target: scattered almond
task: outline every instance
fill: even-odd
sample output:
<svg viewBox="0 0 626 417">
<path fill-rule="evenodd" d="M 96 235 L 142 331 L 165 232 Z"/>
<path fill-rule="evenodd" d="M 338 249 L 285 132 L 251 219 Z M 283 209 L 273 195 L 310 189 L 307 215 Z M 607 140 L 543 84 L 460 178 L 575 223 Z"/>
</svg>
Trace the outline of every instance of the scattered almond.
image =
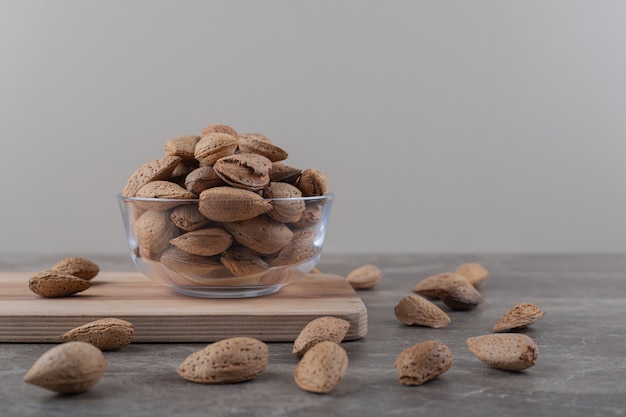
<svg viewBox="0 0 626 417">
<path fill-rule="evenodd" d="M 454 310 L 471 310 L 483 302 L 483 299 L 481 295 L 471 283 L 467 279 L 464 278 L 460 279 L 450 279 L 437 289 L 437 295 L 445 305 Z"/>
<path fill-rule="evenodd" d="M 100 270 L 99 266 L 91 260 L 81 257 L 69 257 L 60 260 L 51 267 L 52 270 L 64 272 L 86 280 L 90 280 L 97 276 Z"/>
<path fill-rule="evenodd" d="M 254 338 L 248 337 L 235 337 L 226 339 L 210 344 L 201 350 L 193 353 L 186 358 L 176 370 L 179 375 L 185 379 L 193 382 L 207 384 L 224 384 L 242 382 L 252 379 L 264 371 L 269 361 L 268 348 L 266 344 Z"/>
<path fill-rule="evenodd" d="M 331 341 L 340 344 L 346 335 L 350 325 L 348 321 L 339 318 L 328 316 L 324 316 L 310 321 L 302 330 L 294 342 L 292 353 L 299 356 L 305 354 L 311 347 L 320 342 L 325 341 Z"/>
<path fill-rule="evenodd" d="M 397 377 L 400 382 L 405 385 L 420 385 L 428 381 L 433 379 L 449 370 L 453 363 L 454 359 L 451 350 L 444 343 L 433 340 L 428 340 L 417 344 L 402 351 L 397 357 L 394 364 L 397 370 Z"/>
<path fill-rule="evenodd" d="M 533 366 L 538 356 L 538 347 L 534 341 L 529 337 L 523 334 L 511 333 L 507 334 L 491 334 L 473 337 L 466 339 L 466 344 L 473 355 L 481 361 L 486 364 L 499 369 L 514 371 L 518 371 L 526 369 Z"/>
<path fill-rule="evenodd" d="M 381 270 L 374 265 L 368 264 L 359 267 L 351 271 L 346 277 L 347 282 L 355 289 L 369 289 L 373 287 L 378 284 L 381 280 L 383 275 Z"/>
<path fill-rule="evenodd" d="M 492 332 L 498 332 L 522 328 L 526 327 L 535 322 L 544 316 L 544 312 L 540 308 L 533 304 L 527 303 L 522 303 L 514 306 L 501 317 L 496 323 L 493 328 Z"/>
<path fill-rule="evenodd" d="M 420 281 L 412 288 L 412 292 L 414 292 L 425 297 L 438 298 L 438 290 L 444 286 L 449 282 L 455 280 L 466 280 L 466 278 L 460 274 L 453 272 L 445 272 L 429 276 Z"/>
<path fill-rule="evenodd" d="M 347 369 L 348 363 L 348 357 L 346 351 L 337 343 L 330 341 L 323 341 L 316 344 L 305 353 L 297 365 L 294 374 L 294 379 L 297 385 L 303 390 L 322 394 L 327 393 L 333 390 L 342 378 Z"/>
<path fill-rule="evenodd" d="M 68 296 L 81 292 L 91 287 L 91 282 L 89 281 L 67 273 L 51 269 L 39 272 L 31 276 L 29 280 L 29 289 L 37 295 L 48 298 Z"/>
<path fill-rule="evenodd" d="M 466 278 L 472 285 L 476 287 L 482 283 L 489 275 L 489 271 L 485 267 L 478 263 L 466 263 L 461 265 L 457 268 L 456 272 L 466 277 Z"/>
<path fill-rule="evenodd" d="M 168 155 L 167 156 L 147 162 L 135 170 L 128 179 L 122 191 L 122 196 L 134 197 L 137 191 L 146 184 L 152 181 L 168 179 L 182 160 L 180 157 Z"/>
<path fill-rule="evenodd" d="M 105 318 L 90 322 L 70 330 L 60 335 L 60 339 L 66 342 L 73 341 L 83 341 L 91 344 L 103 351 L 116 350 L 131 343 L 134 332 L 134 326 L 130 322 L 115 318 Z"/>
<path fill-rule="evenodd" d="M 88 343 L 79 341 L 72 341 L 55 346 L 40 356 L 23 377 L 23 381 L 49 390 L 64 394 L 85 392 L 97 384 L 107 367 L 107 363 L 100 349 Z"/>
<path fill-rule="evenodd" d="M 430 301 L 418 295 L 410 295 L 402 298 L 394 309 L 394 313 L 399 320 L 408 325 L 418 325 L 436 328 L 444 327 L 451 321 L 448 315 L 436 305 Z"/>
</svg>

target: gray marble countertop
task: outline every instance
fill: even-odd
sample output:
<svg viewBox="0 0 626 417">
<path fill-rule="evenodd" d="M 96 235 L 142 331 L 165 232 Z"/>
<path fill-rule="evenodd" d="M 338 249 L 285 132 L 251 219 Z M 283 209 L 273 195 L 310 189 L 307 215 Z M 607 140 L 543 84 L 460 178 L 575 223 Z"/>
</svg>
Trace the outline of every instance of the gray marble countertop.
<svg viewBox="0 0 626 417">
<path fill-rule="evenodd" d="M 448 255 L 340 256 L 324 255 L 318 267 L 324 272 L 345 276 L 352 269 L 367 263 L 377 265 L 385 276 L 376 288 L 358 292 L 368 310 L 368 334 L 360 340 L 342 343 L 350 358 L 346 375 L 331 393 L 323 395 L 302 391 L 295 384 L 292 376 L 297 360 L 291 353 L 292 343 L 269 343 L 270 360 L 265 372 L 252 381 L 230 385 L 200 385 L 183 380 L 174 370 L 185 357 L 206 344 L 131 344 L 118 351 L 104 352 L 109 366 L 99 383 L 87 393 L 62 396 L 22 382 L 22 377 L 36 359 L 52 346 L 45 344 L 0 344 L 0 415 L 5 416 L 267 416 L 396 416 L 419 415 L 480 416 L 625 416 L 626 410 L 626 255 Z M 453 321 L 448 326 L 438 329 L 404 325 L 395 318 L 393 308 L 419 280 L 433 274 L 452 270 L 463 262 L 480 262 L 490 270 L 490 276 L 479 288 L 485 301 L 473 311 L 447 311 Z M 546 312 L 545 316 L 523 332 L 534 339 L 540 348 L 536 366 L 521 372 L 508 372 L 488 367 L 474 357 L 464 345 L 467 337 L 490 333 L 494 323 L 507 309 L 520 302 L 533 302 Z M 420 386 L 406 387 L 397 380 L 393 361 L 402 350 L 428 338 L 443 341 L 453 351 L 454 363 L 448 372 Z M 46 268 L 62 257 L 22 257 L 0 256 L 2 271 L 34 271 Z M 90 256 L 105 270 L 136 270 L 126 257 Z"/>
</svg>

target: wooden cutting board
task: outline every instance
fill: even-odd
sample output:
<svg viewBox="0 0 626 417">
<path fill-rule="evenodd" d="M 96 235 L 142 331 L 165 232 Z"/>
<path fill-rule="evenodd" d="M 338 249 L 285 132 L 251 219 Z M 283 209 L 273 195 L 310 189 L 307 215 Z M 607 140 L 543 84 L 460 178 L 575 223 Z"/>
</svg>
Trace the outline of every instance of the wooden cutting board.
<svg viewBox="0 0 626 417">
<path fill-rule="evenodd" d="M 226 337 L 249 336 L 267 342 L 292 342 L 309 320 L 328 315 L 341 318 L 351 322 L 345 340 L 355 340 L 367 335 L 367 310 L 361 299 L 343 277 L 327 274 L 310 274 L 285 286 L 278 293 L 260 297 L 240 299 L 206 299 L 179 295 L 167 287 L 156 284 L 138 272 L 101 272 L 92 282 L 92 287 L 82 293 L 62 298 L 42 298 L 28 290 L 28 279 L 33 273 L 12 273 L 0 272 L 0 342 L 43 343 L 60 343 L 59 335 L 70 329 L 100 318 L 115 317 L 134 323 L 135 331 L 133 342 L 212 342 Z"/>
</svg>

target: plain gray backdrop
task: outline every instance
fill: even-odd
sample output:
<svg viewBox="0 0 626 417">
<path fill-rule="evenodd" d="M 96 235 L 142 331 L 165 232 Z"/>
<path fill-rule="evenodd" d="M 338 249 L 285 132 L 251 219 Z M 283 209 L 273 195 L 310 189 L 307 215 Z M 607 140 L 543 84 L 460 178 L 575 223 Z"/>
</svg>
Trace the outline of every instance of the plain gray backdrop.
<svg viewBox="0 0 626 417">
<path fill-rule="evenodd" d="M 226 123 L 238 130 L 260 132 L 288 151 L 291 166 L 318 168 L 329 177 L 335 196 L 324 253 L 622 252 L 626 248 L 626 1 L 242 1 L 0 0 L 0 105 L 2 142 L 0 172 L 2 203 L 0 252 L 4 254 L 120 254 L 128 251 L 116 198 L 130 174 L 140 165 L 163 154 L 164 141 L 173 136 L 198 133 L 208 123 Z"/>
</svg>

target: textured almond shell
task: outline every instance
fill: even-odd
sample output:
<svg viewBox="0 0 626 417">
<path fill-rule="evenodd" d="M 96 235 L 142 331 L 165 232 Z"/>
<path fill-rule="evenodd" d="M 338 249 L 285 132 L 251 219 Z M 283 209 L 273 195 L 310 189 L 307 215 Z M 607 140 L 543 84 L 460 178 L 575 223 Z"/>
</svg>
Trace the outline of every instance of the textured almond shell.
<svg viewBox="0 0 626 417">
<path fill-rule="evenodd" d="M 235 246 L 230 248 L 221 254 L 220 261 L 234 276 L 245 276 L 260 273 L 266 271 L 269 267 L 266 261 L 256 252 L 248 248 L 241 246 Z"/>
<path fill-rule="evenodd" d="M 543 317 L 545 313 L 540 308 L 533 304 L 527 303 L 522 303 L 514 306 L 501 317 L 496 323 L 493 328 L 492 332 L 498 332 L 526 327 Z"/>
<path fill-rule="evenodd" d="M 91 287 L 91 282 L 67 273 L 51 269 L 51 270 L 40 271 L 29 278 L 29 289 L 37 295 L 48 298 L 60 297 L 72 295 L 83 291 Z"/>
<path fill-rule="evenodd" d="M 184 181 L 185 188 L 189 191 L 195 194 L 199 194 L 206 189 L 219 186 L 223 186 L 225 183 L 215 172 L 212 166 L 202 166 L 190 172 L 186 177 Z"/>
<path fill-rule="evenodd" d="M 482 265 L 478 263 L 466 263 L 461 265 L 457 268 L 456 272 L 466 277 L 469 282 L 476 287 L 480 285 L 489 275 L 489 271 Z"/>
<path fill-rule="evenodd" d="M 81 341 L 89 343 L 104 351 L 115 350 L 127 345 L 131 343 L 134 333 L 134 326 L 130 322 L 115 318 L 105 318 L 90 322 L 70 330 L 60 335 L 60 339 L 66 342 L 73 341 Z"/>
<path fill-rule="evenodd" d="M 346 277 L 347 282 L 355 289 L 369 289 L 373 287 L 378 284 L 381 280 L 383 275 L 381 270 L 374 265 L 366 264 L 352 270 Z"/>
<path fill-rule="evenodd" d="M 135 196 L 138 198 L 161 199 L 195 199 L 197 196 L 179 185 L 169 181 L 160 180 L 151 182 L 145 185 L 137 191 Z M 135 203 L 140 207 L 147 210 L 167 210 L 169 209 L 185 203 L 186 202 L 172 201 L 166 201 L 136 200 Z"/>
<path fill-rule="evenodd" d="M 463 280 L 467 278 L 455 272 L 445 272 L 429 276 L 420 281 L 412 288 L 412 292 L 414 292 L 425 297 L 438 298 L 438 290 L 444 286 L 449 282 L 455 280 Z"/>
<path fill-rule="evenodd" d="M 237 337 L 224 339 L 209 345 L 203 349 L 189 355 L 177 369 L 177 373 L 185 379 L 193 382 L 209 384 L 221 384 L 242 382 L 252 379 L 264 371 L 269 361 L 268 347 L 265 343 L 250 337 Z"/>
<path fill-rule="evenodd" d="M 212 224 L 212 221 L 204 216 L 199 210 L 198 205 L 192 204 L 176 206 L 170 213 L 170 218 L 175 225 L 179 228 L 186 231 L 192 231 L 197 230 Z"/>
<path fill-rule="evenodd" d="M 466 339 L 466 344 L 472 354 L 482 362 L 495 368 L 512 371 L 519 371 L 534 366 L 539 350 L 535 342 L 529 337 L 523 334 L 491 334 L 473 337 Z"/>
<path fill-rule="evenodd" d="M 52 270 L 60 271 L 86 280 L 90 280 L 97 276 L 101 268 L 94 262 L 88 259 L 81 257 L 69 257 L 60 260 L 51 267 Z"/>
<path fill-rule="evenodd" d="M 203 128 L 201 132 L 201 136 L 203 137 L 211 133 L 225 133 L 234 137 L 238 137 L 238 134 L 234 128 L 228 125 L 224 124 L 209 124 Z"/>
<path fill-rule="evenodd" d="M 264 156 L 273 162 L 281 161 L 287 159 L 288 155 L 286 151 L 270 142 L 251 135 L 239 135 L 238 148 L 241 153 L 252 153 Z"/>
<path fill-rule="evenodd" d="M 122 194 L 123 196 L 134 197 L 137 191 L 147 183 L 157 180 L 164 180 L 169 178 L 175 169 L 180 163 L 183 160 L 177 156 L 166 156 L 145 163 L 134 171 L 129 178 L 123 189 Z"/>
<path fill-rule="evenodd" d="M 437 290 L 437 295 L 445 305 L 454 310 L 471 310 L 483 302 L 482 296 L 472 284 L 466 279 L 464 278 L 451 280 L 439 288 Z"/>
<path fill-rule="evenodd" d="M 316 344 L 305 353 L 297 364 L 294 374 L 294 379 L 297 385 L 302 389 L 306 391 L 318 393 L 327 393 L 333 390 L 342 378 L 346 371 L 348 366 L 348 357 L 346 352 L 339 344 L 329 341 L 323 341 Z"/>
<path fill-rule="evenodd" d="M 232 237 L 229 233 L 222 229 L 217 227 L 202 229 L 185 233 L 171 240 L 171 244 L 178 247 L 184 251 L 195 255 L 208 256 L 218 255 L 230 247 L 233 241 Z"/>
<path fill-rule="evenodd" d="M 270 211 L 273 207 L 271 203 L 265 200 L 257 193 L 247 190 L 230 187 L 213 187 L 202 192 L 199 197 L 199 203 L 198 207 L 200 212 L 209 219 L 220 222 L 231 222 L 248 220 Z"/>
<path fill-rule="evenodd" d="M 248 220 L 223 224 L 224 228 L 232 235 L 235 241 L 242 245 L 262 254 L 272 254 L 277 252 L 287 245 L 291 240 L 293 236 L 293 232 L 285 225 L 266 216 L 261 216 Z"/>
<path fill-rule="evenodd" d="M 445 327 L 451 321 L 448 315 L 436 305 L 430 301 L 418 295 L 410 295 L 402 298 L 394 309 L 394 313 L 399 320 L 408 325 L 420 325 L 435 328 Z"/>
<path fill-rule="evenodd" d="M 39 357 L 23 377 L 23 381 L 59 393 L 78 393 L 87 391 L 97 384 L 107 367 L 107 363 L 101 351 L 93 345 L 85 342 L 76 341 L 61 344 L 52 348 Z"/>
<path fill-rule="evenodd" d="M 278 199 L 270 201 L 273 207 L 269 214 L 272 218 L 280 222 L 286 223 L 297 222 L 301 217 L 306 208 L 305 201 L 301 199 L 302 195 L 301 191 L 296 187 L 288 183 L 270 182 L 264 191 L 264 197 L 268 199 Z"/>
<path fill-rule="evenodd" d="M 164 148 L 165 155 L 178 156 L 185 162 L 192 162 L 195 158 L 195 147 L 200 139 L 200 136 L 194 135 L 183 135 L 179 136 L 173 137 L 166 141 Z"/>
<path fill-rule="evenodd" d="M 216 161 L 213 167 L 217 175 L 230 185 L 234 187 L 241 188 L 254 191 L 263 189 L 270 183 L 269 172 L 272 162 L 267 158 L 261 155 L 246 153 L 240 153 L 223 157 Z"/>
<path fill-rule="evenodd" d="M 194 153 L 195 159 L 207 165 L 212 165 L 221 158 L 232 154 L 236 151 L 238 142 L 236 137 L 225 133 L 213 132 L 202 137 L 196 145 Z"/>
<path fill-rule="evenodd" d="M 297 186 L 301 191 L 303 196 L 320 196 L 327 195 L 330 191 L 328 178 L 323 173 L 316 169 L 308 168 L 303 171 L 299 177 L 297 182 Z"/>
<path fill-rule="evenodd" d="M 417 344 L 402 351 L 397 357 L 394 364 L 397 370 L 397 378 L 402 384 L 411 386 L 420 385 L 435 378 L 449 370 L 452 365 L 454 360 L 452 352 L 444 343 L 433 340 L 428 340 Z"/>
<path fill-rule="evenodd" d="M 270 266 L 279 266 L 290 265 L 300 263 L 310 259 L 314 257 L 318 248 L 315 246 L 314 241 L 316 235 L 316 231 L 311 229 L 294 230 L 292 239 L 269 261 Z"/>
<path fill-rule="evenodd" d="M 340 318 L 328 316 L 324 316 L 313 320 L 307 323 L 301 331 L 294 342 L 292 354 L 300 356 L 307 352 L 311 347 L 320 342 L 325 341 L 331 341 L 337 343 L 341 343 L 347 334 L 350 324 L 348 321 Z"/>
<path fill-rule="evenodd" d="M 177 228 L 171 219 L 168 212 L 150 210 L 143 213 L 135 222 L 135 230 L 137 242 L 141 248 L 153 253 L 157 254 L 163 251 L 169 244 L 170 240 L 178 236 L 179 232 Z"/>
</svg>

